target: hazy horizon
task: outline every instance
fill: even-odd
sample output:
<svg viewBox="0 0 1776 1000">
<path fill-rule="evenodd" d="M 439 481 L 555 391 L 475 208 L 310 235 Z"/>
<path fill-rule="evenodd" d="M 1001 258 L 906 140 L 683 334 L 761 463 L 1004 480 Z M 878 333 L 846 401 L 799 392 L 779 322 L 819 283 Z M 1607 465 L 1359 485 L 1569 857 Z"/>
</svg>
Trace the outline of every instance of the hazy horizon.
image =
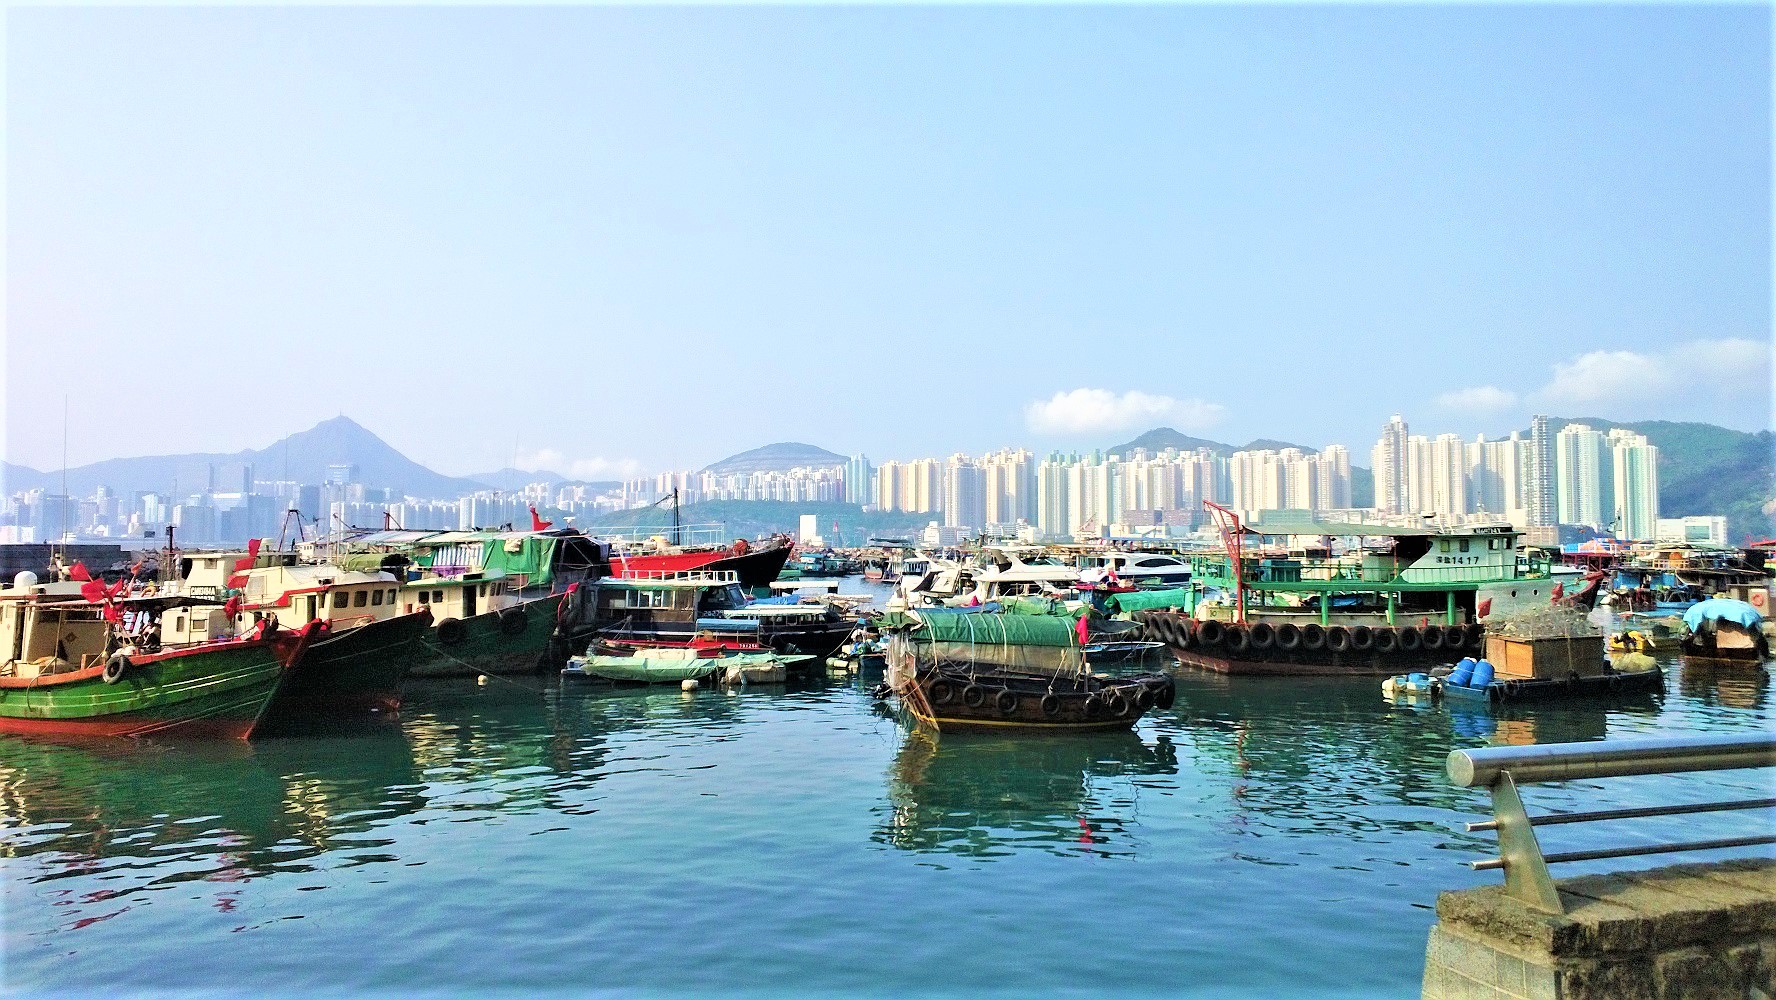
<svg viewBox="0 0 1776 1000">
<path fill-rule="evenodd" d="M 63 393 L 70 395 L 69 465 L 123 456 L 254 449 L 343 412 L 416 461 L 451 476 L 531 464 L 587 479 L 699 466 L 785 439 L 876 457 L 1106 447 L 1159 425 L 1237 445 L 1257 437 L 1349 446 L 1359 463 L 1392 412 L 1428 433 L 1499 434 L 1526 426 L 1529 413 L 1701 421 L 1752 431 L 1770 426 L 1770 10 L 1747 7 L 499 8 L 14 9 L 8 13 L 6 460 L 46 471 L 61 466 Z"/>
</svg>

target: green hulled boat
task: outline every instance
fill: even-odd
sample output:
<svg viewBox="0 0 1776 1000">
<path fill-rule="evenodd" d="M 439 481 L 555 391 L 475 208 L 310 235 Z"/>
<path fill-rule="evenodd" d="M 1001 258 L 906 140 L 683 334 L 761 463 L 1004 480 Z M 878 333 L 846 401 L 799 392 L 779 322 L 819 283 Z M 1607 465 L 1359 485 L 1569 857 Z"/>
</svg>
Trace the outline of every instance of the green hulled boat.
<svg viewBox="0 0 1776 1000">
<path fill-rule="evenodd" d="M 300 665 L 310 634 L 273 629 L 267 637 L 222 640 L 149 652 L 120 645 L 102 606 L 84 601 L 42 600 L 43 595 L 7 592 L 0 601 L 0 732 L 54 736 L 149 736 L 246 738 L 254 734 L 275 697 Z"/>
<path fill-rule="evenodd" d="M 555 594 L 461 617 L 451 616 L 451 612 L 461 615 L 460 606 L 442 611 L 432 604 L 438 622 L 424 641 L 426 647 L 412 671 L 416 676 L 461 676 L 482 673 L 528 673 L 561 668 L 566 661 L 566 649 L 551 641 L 556 634 L 557 616 L 564 595 Z M 477 584 L 454 584 L 445 594 Z M 423 588 L 423 582 L 408 585 Z"/>
</svg>

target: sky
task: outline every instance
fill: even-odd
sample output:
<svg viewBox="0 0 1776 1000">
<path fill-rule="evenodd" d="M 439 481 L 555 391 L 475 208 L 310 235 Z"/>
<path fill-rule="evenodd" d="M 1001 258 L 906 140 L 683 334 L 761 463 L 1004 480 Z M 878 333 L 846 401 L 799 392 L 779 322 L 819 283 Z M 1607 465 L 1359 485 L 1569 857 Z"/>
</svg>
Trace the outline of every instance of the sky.
<svg viewBox="0 0 1776 1000">
<path fill-rule="evenodd" d="M 437 471 L 465 475 L 513 464 L 591 478 L 700 465 L 769 441 L 794 440 L 886 460 L 1021 446 L 1040 451 L 1110 446 L 1158 424 L 1237 444 L 1258 437 L 1350 446 L 1360 460 L 1396 411 L 1420 433 L 1504 434 L 1536 412 L 1627 419 L 1693 419 L 1753 430 L 1771 425 L 1771 13 L 1766 7 L 1400 6 L 15 9 L 6 12 L 6 459 L 44 469 L 60 465 L 65 395 L 71 465 L 121 455 L 254 448 L 343 412 Z"/>
</svg>

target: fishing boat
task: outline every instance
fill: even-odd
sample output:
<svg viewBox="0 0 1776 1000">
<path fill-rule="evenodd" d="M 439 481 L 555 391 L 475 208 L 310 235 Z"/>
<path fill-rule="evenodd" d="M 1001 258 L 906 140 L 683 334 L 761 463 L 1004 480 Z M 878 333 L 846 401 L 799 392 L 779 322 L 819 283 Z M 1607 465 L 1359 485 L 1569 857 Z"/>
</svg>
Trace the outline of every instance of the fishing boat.
<svg viewBox="0 0 1776 1000">
<path fill-rule="evenodd" d="M 393 712 L 401 705 L 401 685 L 413 666 L 425 656 L 433 621 L 429 607 L 407 612 L 399 601 L 400 581 L 388 572 L 356 572 L 336 566 L 296 564 L 276 558 L 260 565 L 240 567 L 242 614 L 261 621 L 272 621 L 287 629 L 317 628 L 300 668 L 279 691 L 267 713 L 266 724 L 272 728 L 321 715 Z"/>
<path fill-rule="evenodd" d="M 1723 598 L 1711 598 L 1692 607 L 1684 613 L 1680 649 L 1686 657 L 1759 663 L 1770 657 L 1770 643 L 1763 630 L 1763 617 L 1751 603 Z"/>
<path fill-rule="evenodd" d="M 622 684 L 677 684 L 689 680 L 715 679 L 730 684 L 782 683 L 790 669 L 813 657 L 781 654 L 768 650 L 736 651 L 715 647 L 612 647 L 600 644 L 603 651 L 571 657 L 561 673 L 564 678 L 605 681 Z"/>
<path fill-rule="evenodd" d="M 0 732 L 50 736 L 198 737 L 244 739 L 253 736 L 278 694 L 299 667 L 313 634 L 310 630 L 291 632 L 266 625 L 237 638 L 221 609 L 193 609 L 172 598 L 130 602 L 116 590 L 97 602 L 36 585 L 32 574 L 21 574 L 14 587 L 0 593 Z"/>
<path fill-rule="evenodd" d="M 568 597 L 561 614 L 562 631 L 579 650 L 595 638 L 644 646 L 689 642 L 703 632 L 733 641 L 751 642 L 779 653 L 811 656 L 817 662 L 834 653 L 856 627 L 858 616 L 842 602 L 822 599 L 777 603 L 772 600 L 756 601 L 747 596 L 736 571 L 695 571 L 664 573 L 651 578 L 609 577 L 579 587 Z"/>
<path fill-rule="evenodd" d="M 1308 521 L 1247 525 L 1231 512 L 1210 504 L 1222 526 L 1223 552 L 1192 555 L 1192 580 L 1181 608 L 1136 610 L 1132 615 L 1147 626 L 1148 638 L 1167 643 L 1183 664 L 1224 673 L 1300 675 L 1405 674 L 1448 662 L 1449 656 L 1483 652 L 1487 625 L 1546 608 L 1561 598 L 1542 561 L 1518 556 L 1518 531 L 1505 525 L 1447 529 Z"/>
<path fill-rule="evenodd" d="M 1176 695 L 1172 678 L 1159 673 L 1113 678 L 1092 672 L 1079 643 L 1074 621 L 1064 617 L 981 613 L 932 615 L 911 612 L 904 623 L 891 629 L 884 694 L 892 694 L 918 724 L 941 732 L 980 730 L 994 731 L 1069 732 L 1129 729 L 1151 708 L 1170 708 Z"/>
<path fill-rule="evenodd" d="M 347 570 L 390 573 L 399 583 L 396 601 L 406 612 L 429 611 L 434 625 L 426 643 L 429 653 L 411 666 L 414 677 L 526 673 L 561 669 L 569 650 L 557 634 L 557 622 L 567 591 L 608 572 L 610 547 L 574 530 L 554 530 L 533 513 L 532 531 L 385 531 L 356 536 L 331 546 L 327 553 L 333 563 Z"/>
<path fill-rule="evenodd" d="M 766 587 L 781 575 L 793 549 L 793 542 L 786 536 L 779 535 L 757 543 L 740 539 L 727 546 L 675 546 L 658 537 L 648 549 L 631 550 L 618 546 L 609 557 L 609 575 L 623 578 L 648 579 L 670 574 L 690 572 L 731 573 L 741 587 L 747 590 Z"/>
</svg>

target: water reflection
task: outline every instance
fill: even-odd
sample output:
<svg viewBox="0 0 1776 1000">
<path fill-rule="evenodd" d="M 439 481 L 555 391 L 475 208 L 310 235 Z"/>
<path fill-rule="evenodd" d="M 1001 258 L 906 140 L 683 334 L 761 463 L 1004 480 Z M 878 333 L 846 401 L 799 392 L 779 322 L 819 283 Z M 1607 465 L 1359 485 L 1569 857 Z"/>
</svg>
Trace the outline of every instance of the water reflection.
<svg viewBox="0 0 1776 1000">
<path fill-rule="evenodd" d="M 1177 774 L 1177 749 L 1168 736 L 1149 743 L 1129 732 L 1041 737 L 950 734 L 939 737 L 917 729 L 907 733 L 888 770 L 889 817 L 872 839 L 906 850 L 944 852 L 973 857 L 1005 856 L 1027 846 L 1058 853 L 1127 854 L 1134 849 L 1125 832 L 1139 787 L 1138 778 Z"/>
<path fill-rule="evenodd" d="M 1717 660 L 1685 659 L 1682 664 L 1678 686 L 1683 695 L 1705 704 L 1740 709 L 1758 709 L 1763 707 L 1769 676 L 1766 669 L 1758 664 Z"/>
</svg>

